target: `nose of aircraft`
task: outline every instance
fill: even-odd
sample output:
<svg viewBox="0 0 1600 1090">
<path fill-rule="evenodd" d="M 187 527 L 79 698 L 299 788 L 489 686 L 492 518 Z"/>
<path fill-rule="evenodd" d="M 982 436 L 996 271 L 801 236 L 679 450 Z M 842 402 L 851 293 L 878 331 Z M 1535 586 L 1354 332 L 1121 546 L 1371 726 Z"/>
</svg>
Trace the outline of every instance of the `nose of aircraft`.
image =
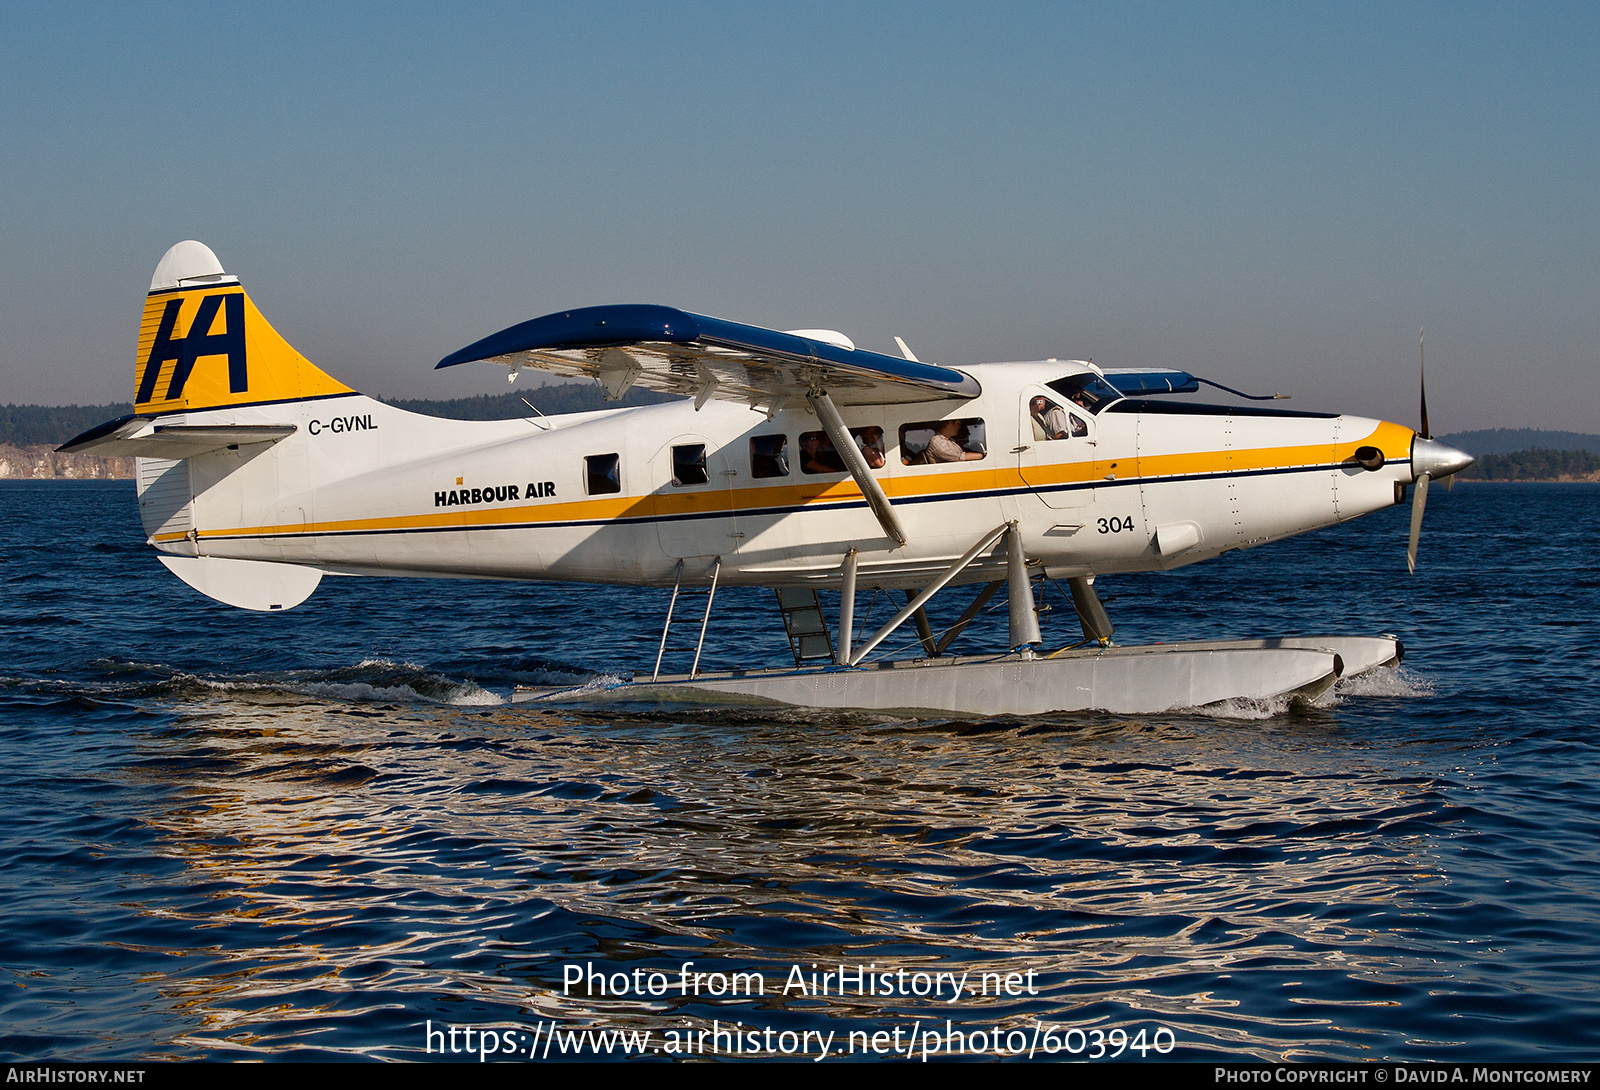
<svg viewBox="0 0 1600 1090">
<path fill-rule="evenodd" d="M 1451 475 L 1472 465 L 1476 459 L 1464 452 L 1440 441 L 1418 435 L 1413 439 L 1411 457 L 1414 481 L 1424 473 L 1434 480 Z"/>
</svg>

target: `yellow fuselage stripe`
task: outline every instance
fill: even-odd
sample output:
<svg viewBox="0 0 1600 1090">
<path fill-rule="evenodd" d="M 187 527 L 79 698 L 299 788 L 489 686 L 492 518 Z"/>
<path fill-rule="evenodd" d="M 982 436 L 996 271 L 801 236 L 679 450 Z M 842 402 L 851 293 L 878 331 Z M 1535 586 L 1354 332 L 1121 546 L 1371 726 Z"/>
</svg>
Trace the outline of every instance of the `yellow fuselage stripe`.
<svg viewBox="0 0 1600 1090">
<path fill-rule="evenodd" d="M 199 531 L 198 538 L 322 534 L 408 530 L 485 529 L 534 523 L 575 523 L 697 515 L 761 515 L 765 510 L 856 501 L 864 498 L 851 479 L 835 481 L 625 497 L 591 498 L 579 501 L 486 509 L 441 511 L 385 517 Z M 945 471 L 884 479 L 881 483 L 891 500 L 936 496 L 959 500 L 963 494 L 1054 487 L 1103 480 L 1113 473 L 1121 484 L 1200 474 L 1243 473 L 1324 465 L 1348 460 L 1360 445 L 1377 445 L 1381 450 L 1409 450 L 1411 430 L 1384 422 L 1367 437 L 1344 443 L 1197 452 L 1039 465 L 1028 470 L 1029 480 L 1016 467 Z M 184 534 L 163 534 L 153 539 L 158 542 L 181 540 Z"/>
</svg>

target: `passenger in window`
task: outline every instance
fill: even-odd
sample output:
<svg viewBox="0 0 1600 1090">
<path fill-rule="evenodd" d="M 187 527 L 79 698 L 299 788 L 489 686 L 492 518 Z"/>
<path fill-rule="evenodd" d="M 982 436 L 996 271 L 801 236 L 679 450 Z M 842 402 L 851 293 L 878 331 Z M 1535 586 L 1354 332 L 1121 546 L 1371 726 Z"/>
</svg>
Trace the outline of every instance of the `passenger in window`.
<svg viewBox="0 0 1600 1090">
<path fill-rule="evenodd" d="M 800 439 L 802 471 L 809 474 L 845 472 L 845 467 L 831 440 L 824 431 L 801 433 Z"/>
<path fill-rule="evenodd" d="M 978 418 L 908 423 L 900 428 L 900 448 L 903 462 L 907 465 L 925 465 L 956 461 L 977 460 L 986 457 L 984 420 Z"/>
<path fill-rule="evenodd" d="M 1035 440 L 1057 440 L 1069 438 L 1069 426 L 1064 409 L 1042 396 L 1034 396 L 1030 402 L 1030 415 L 1033 423 Z"/>
<path fill-rule="evenodd" d="M 1073 438 L 1082 437 L 1088 435 L 1088 430 L 1086 422 L 1075 413 L 1069 413 L 1070 423 L 1070 431 Z"/>
<path fill-rule="evenodd" d="M 959 438 L 965 429 L 964 423 L 958 419 L 943 421 L 929 441 L 927 451 L 931 462 L 942 463 L 983 459 L 984 453 L 965 450 Z"/>
<path fill-rule="evenodd" d="M 884 449 L 884 433 L 882 428 L 877 426 L 870 426 L 852 432 L 867 465 L 873 469 L 882 469 L 886 463 L 886 457 Z"/>
<path fill-rule="evenodd" d="M 963 450 L 974 453 L 980 458 L 985 457 L 987 452 L 984 440 L 984 425 L 982 420 L 968 419 L 962 420 L 957 439 Z"/>
</svg>

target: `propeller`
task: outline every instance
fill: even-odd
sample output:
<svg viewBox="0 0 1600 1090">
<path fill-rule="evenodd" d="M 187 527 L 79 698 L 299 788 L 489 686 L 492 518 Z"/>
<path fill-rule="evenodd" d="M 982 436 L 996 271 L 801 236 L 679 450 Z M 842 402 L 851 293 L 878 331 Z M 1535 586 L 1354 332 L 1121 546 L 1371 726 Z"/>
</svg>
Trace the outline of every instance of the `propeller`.
<svg viewBox="0 0 1600 1090">
<path fill-rule="evenodd" d="M 1416 475 L 1407 554 L 1408 572 L 1414 573 L 1421 529 L 1430 476 L 1426 471 Z M 1425 440 L 1432 440 L 1426 402 L 1424 328 L 1419 328 L 1419 370 L 1420 426 L 1418 436 Z"/>
<path fill-rule="evenodd" d="M 1429 484 L 1432 478 L 1452 478 L 1453 474 L 1473 464 L 1474 457 L 1432 438 L 1426 401 L 1424 330 L 1419 330 L 1420 427 L 1413 440 L 1411 462 L 1416 486 L 1413 499 L 1407 555 L 1408 571 L 1414 573 L 1423 516 Z"/>
</svg>

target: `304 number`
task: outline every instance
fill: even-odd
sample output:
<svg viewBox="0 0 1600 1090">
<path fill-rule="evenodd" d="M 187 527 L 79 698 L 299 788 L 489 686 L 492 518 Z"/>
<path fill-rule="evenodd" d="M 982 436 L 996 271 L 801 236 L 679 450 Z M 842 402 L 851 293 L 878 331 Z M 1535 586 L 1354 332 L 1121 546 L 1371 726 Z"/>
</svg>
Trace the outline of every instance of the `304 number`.
<svg viewBox="0 0 1600 1090">
<path fill-rule="evenodd" d="M 1125 531 L 1131 532 L 1136 528 L 1132 516 L 1120 517 L 1102 518 L 1098 519 L 1098 532 L 1102 534 L 1115 533 Z"/>
</svg>

